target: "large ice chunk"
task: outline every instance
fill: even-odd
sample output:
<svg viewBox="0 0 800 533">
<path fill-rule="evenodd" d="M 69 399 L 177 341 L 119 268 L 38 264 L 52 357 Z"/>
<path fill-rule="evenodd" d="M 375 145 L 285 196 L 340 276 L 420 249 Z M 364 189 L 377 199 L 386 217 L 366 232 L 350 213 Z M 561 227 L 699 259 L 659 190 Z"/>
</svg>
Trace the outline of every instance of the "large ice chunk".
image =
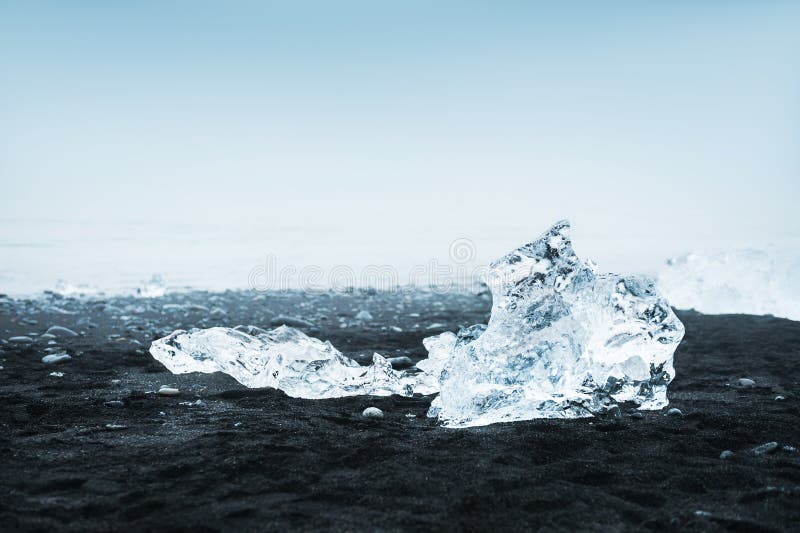
<svg viewBox="0 0 800 533">
<path fill-rule="evenodd" d="M 519 248 L 491 264 L 485 279 L 493 294 L 493 309 L 488 325 L 473 326 L 454 334 L 446 333 L 424 340 L 430 358 L 419 365 L 436 374 L 442 392 L 433 402 L 429 415 L 438 417 L 446 426 L 461 427 L 535 418 L 574 418 L 601 412 L 615 402 L 631 402 L 644 409 L 657 409 L 667 404 L 666 389 L 674 375 L 673 354 L 683 336 L 683 326 L 649 280 L 638 277 L 596 273 L 592 264 L 581 261 L 572 249 L 568 221 L 561 221 L 536 240 Z"/>
<path fill-rule="evenodd" d="M 770 314 L 800 321 L 800 256 L 787 250 L 767 249 L 738 249 L 705 253 L 692 253 L 670 260 L 659 274 L 659 286 L 674 306 L 684 309 L 693 308 L 704 313 L 731 313 Z"/>
<path fill-rule="evenodd" d="M 208 373 L 220 371 L 228 374 L 247 387 L 271 387 L 280 389 L 290 396 L 316 399 L 368 394 L 376 395 L 411 394 L 412 376 L 392 370 L 391 364 L 376 352 L 371 366 L 364 367 L 342 354 L 328 342 L 311 337 L 296 329 L 286 326 L 281 326 L 272 330 L 252 335 L 232 328 L 216 327 L 207 329 L 179 330 L 152 343 L 150 353 L 173 373 L 203 372 Z"/>
</svg>

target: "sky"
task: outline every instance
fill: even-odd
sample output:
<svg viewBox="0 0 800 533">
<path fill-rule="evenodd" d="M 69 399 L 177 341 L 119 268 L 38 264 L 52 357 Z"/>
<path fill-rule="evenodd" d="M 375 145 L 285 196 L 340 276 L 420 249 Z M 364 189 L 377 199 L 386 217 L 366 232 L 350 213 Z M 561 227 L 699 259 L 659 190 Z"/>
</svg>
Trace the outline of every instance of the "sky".
<svg viewBox="0 0 800 533">
<path fill-rule="evenodd" d="M 535 236 L 555 220 L 569 217 L 586 238 L 620 236 L 690 247 L 700 238 L 729 242 L 800 236 L 796 204 L 800 181 L 800 3 L 763 1 L 473 2 L 468 1 L 338 2 L 185 1 L 135 2 L 0 0 L 0 222 L 6 235 L 24 234 L 30 221 L 89 223 L 205 224 L 234 234 L 262 228 L 336 228 L 333 239 L 357 241 L 363 236 L 429 232 L 453 237 L 483 230 Z"/>
</svg>

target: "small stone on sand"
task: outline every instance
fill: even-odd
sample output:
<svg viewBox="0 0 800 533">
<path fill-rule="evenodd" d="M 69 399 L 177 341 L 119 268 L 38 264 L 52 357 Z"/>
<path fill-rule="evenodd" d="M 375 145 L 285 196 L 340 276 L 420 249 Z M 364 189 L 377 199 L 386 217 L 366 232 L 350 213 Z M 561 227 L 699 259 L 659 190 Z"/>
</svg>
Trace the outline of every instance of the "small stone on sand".
<svg viewBox="0 0 800 533">
<path fill-rule="evenodd" d="M 747 387 L 745 388 L 753 387 L 756 385 L 755 381 L 751 379 L 747 378 L 740 378 L 738 381 L 738 385 L 741 387 Z"/>
<path fill-rule="evenodd" d="M 355 319 L 361 321 L 368 321 L 373 320 L 373 316 L 370 312 L 365 310 L 361 310 L 355 315 Z"/>
<path fill-rule="evenodd" d="M 52 354 L 44 356 L 41 360 L 43 364 L 55 364 L 59 363 L 66 362 L 72 359 L 72 357 L 64 352 L 59 354 Z"/>
<path fill-rule="evenodd" d="M 180 394 L 180 390 L 176 388 L 171 387 L 164 385 L 158 390 L 157 394 L 164 396 L 175 396 L 179 394 Z"/>
<path fill-rule="evenodd" d="M 385 414 L 381 410 L 375 407 L 368 407 L 362 412 L 362 416 L 366 418 L 383 418 Z"/>
<path fill-rule="evenodd" d="M 681 410 L 676 408 L 671 408 L 666 412 L 667 416 L 679 417 L 683 416 L 683 414 Z"/>
<path fill-rule="evenodd" d="M 735 455 L 733 451 L 729 450 L 725 450 L 719 455 L 720 459 L 725 460 L 732 458 Z"/>
<path fill-rule="evenodd" d="M 752 449 L 752 452 L 756 455 L 760 455 L 772 453 L 777 450 L 779 446 L 778 443 L 773 441 L 774 442 L 769 442 L 758 446 Z"/>
<path fill-rule="evenodd" d="M 305 320 L 299 318 L 281 315 L 280 315 L 270 320 L 270 325 L 274 327 L 285 325 L 291 327 L 301 328 L 306 327 L 314 327 L 313 324 Z"/>
<path fill-rule="evenodd" d="M 398 357 L 392 357 L 388 359 L 393 368 L 398 369 L 407 368 L 413 366 L 414 364 L 413 360 L 406 356 L 402 356 Z"/>
<path fill-rule="evenodd" d="M 46 334 L 57 336 L 77 337 L 78 333 L 68 328 L 60 326 L 51 326 L 46 332 Z"/>
</svg>

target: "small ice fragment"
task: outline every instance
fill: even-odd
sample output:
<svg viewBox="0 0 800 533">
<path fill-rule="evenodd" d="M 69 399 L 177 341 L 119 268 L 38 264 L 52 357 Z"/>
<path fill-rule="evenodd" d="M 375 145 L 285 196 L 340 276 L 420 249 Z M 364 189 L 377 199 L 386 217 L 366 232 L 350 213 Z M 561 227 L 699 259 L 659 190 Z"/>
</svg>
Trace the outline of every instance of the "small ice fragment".
<svg viewBox="0 0 800 533">
<path fill-rule="evenodd" d="M 735 455 L 733 451 L 729 450 L 723 450 L 720 455 L 720 459 L 725 460 L 732 458 Z"/>
<path fill-rule="evenodd" d="M 684 414 L 682 412 L 680 409 L 674 408 L 670 408 L 666 413 L 667 416 L 680 417 Z"/>
<path fill-rule="evenodd" d="M 741 378 L 738 380 L 738 384 L 740 387 L 747 388 L 754 387 L 756 384 L 754 380 L 747 378 Z"/>
<path fill-rule="evenodd" d="M 629 414 L 629 416 L 633 419 L 643 419 L 644 417 L 643 413 L 642 413 L 638 411 L 635 411 Z"/>
<path fill-rule="evenodd" d="M 210 316 L 215 317 L 222 317 L 227 315 L 227 310 L 226 312 L 223 308 L 215 307 L 209 312 Z"/>
<path fill-rule="evenodd" d="M 22 344 L 25 343 L 32 343 L 33 341 L 32 337 L 26 336 L 13 336 L 8 339 L 9 342 Z"/>
<path fill-rule="evenodd" d="M 702 510 L 698 510 L 694 511 L 694 514 L 699 517 L 705 517 L 705 518 L 713 516 L 712 515 L 712 513 Z"/>
<path fill-rule="evenodd" d="M 44 356 L 41 360 L 43 364 L 55 364 L 59 363 L 66 362 L 72 359 L 71 356 L 65 353 L 61 353 L 59 354 L 52 354 Z"/>
<path fill-rule="evenodd" d="M 56 377 L 58 377 L 59 378 L 64 376 L 64 373 L 62 372 L 54 371 L 49 374 L 49 376 Z"/>
<path fill-rule="evenodd" d="M 355 315 L 355 319 L 361 321 L 369 321 L 373 320 L 373 317 L 369 311 L 365 310 L 361 310 Z"/>
<path fill-rule="evenodd" d="M 162 306 L 162 310 L 166 312 L 173 311 L 180 311 L 186 309 L 183 305 L 171 303 L 169 304 L 165 304 Z"/>
<path fill-rule="evenodd" d="M 426 329 L 430 330 L 435 329 L 441 329 L 446 328 L 446 325 L 441 323 L 433 323 L 429 325 Z"/>
<path fill-rule="evenodd" d="M 111 400 L 104 402 L 104 405 L 111 408 L 121 408 L 125 406 L 124 402 L 119 400 Z"/>
<path fill-rule="evenodd" d="M 782 447 L 783 451 L 790 452 L 788 453 L 793 453 L 797 451 L 797 448 L 793 446 L 789 445 L 783 445 Z"/>
<path fill-rule="evenodd" d="M 49 328 L 46 332 L 47 335 L 59 336 L 66 337 L 77 337 L 78 333 L 68 328 L 56 325 Z"/>
<path fill-rule="evenodd" d="M 106 429 L 113 430 L 122 430 L 127 429 L 127 426 L 118 424 L 111 424 L 111 423 L 105 425 Z"/>
<path fill-rule="evenodd" d="M 756 455 L 762 455 L 772 453 L 777 450 L 779 446 L 777 442 L 772 441 L 772 442 L 765 443 L 756 447 L 751 450 Z"/>
<path fill-rule="evenodd" d="M 156 298 L 163 297 L 166 292 L 166 288 L 167 284 L 165 279 L 161 275 L 155 274 L 147 282 L 143 283 L 141 287 L 137 288 L 136 292 L 136 296 L 142 298 Z"/>
<path fill-rule="evenodd" d="M 152 355 L 174 373 L 201 372 L 209 373 L 220 371 L 228 374 L 247 387 L 272 387 L 282 390 L 290 396 L 317 399 L 367 394 L 380 395 L 400 394 L 409 395 L 416 391 L 417 378 L 392 370 L 390 362 L 378 354 L 373 354 L 373 364 L 367 367 L 342 354 L 329 343 L 306 335 L 302 331 L 286 326 L 281 326 L 265 333 L 253 336 L 233 329 L 217 327 L 201 330 L 177 331 L 166 337 L 154 341 L 150 349 Z"/>
<path fill-rule="evenodd" d="M 362 416 L 366 418 L 384 418 L 384 414 L 383 411 L 375 407 L 368 407 L 362 412 Z"/>
<path fill-rule="evenodd" d="M 163 396 L 175 396 L 181 393 L 178 388 L 170 387 L 166 385 L 162 385 L 156 393 Z"/>
<path fill-rule="evenodd" d="M 398 333 L 403 331 L 402 328 L 401 328 L 397 326 L 389 326 L 389 329 L 394 332 L 398 332 Z"/>
<path fill-rule="evenodd" d="M 779 395 L 774 398 L 775 401 L 784 401 L 786 399 L 785 396 L 781 395 Z"/>
</svg>

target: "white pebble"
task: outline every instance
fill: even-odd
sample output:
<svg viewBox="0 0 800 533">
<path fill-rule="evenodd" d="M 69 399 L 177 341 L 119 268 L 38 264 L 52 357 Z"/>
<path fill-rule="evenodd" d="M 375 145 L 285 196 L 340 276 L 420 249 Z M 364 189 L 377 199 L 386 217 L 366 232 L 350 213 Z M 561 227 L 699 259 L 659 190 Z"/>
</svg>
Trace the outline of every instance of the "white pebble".
<svg viewBox="0 0 800 533">
<path fill-rule="evenodd" d="M 41 360 L 43 364 L 55 364 L 65 362 L 71 360 L 72 358 L 71 356 L 65 353 L 61 353 L 59 354 L 52 354 L 44 356 Z"/>
<path fill-rule="evenodd" d="M 164 396 L 175 396 L 179 394 L 180 394 L 180 390 L 176 388 L 171 387 L 164 385 L 158 390 L 157 394 Z"/>
<path fill-rule="evenodd" d="M 747 378 L 740 378 L 738 381 L 738 385 L 741 387 L 754 387 L 756 384 L 754 380 Z"/>
<path fill-rule="evenodd" d="M 78 333 L 68 328 L 60 326 L 51 326 L 46 332 L 46 334 L 56 336 L 62 336 L 77 337 Z"/>
<path fill-rule="evenodd" d="M 366 418 L 383 418 L 384 416 L 383 411 L 375 407 L 368 407 L 362 412 L 362 416 Z"/>
<path fill-rule="evenodd" d="M 779 446 L 778 443 L 773 441 L 774 442 L 769 442 L 758 446 L 752 449 L 752 451 L 755 455 L 759 455 L 768 454 L 773 452 L 778 449 Z"/>
</svg>

